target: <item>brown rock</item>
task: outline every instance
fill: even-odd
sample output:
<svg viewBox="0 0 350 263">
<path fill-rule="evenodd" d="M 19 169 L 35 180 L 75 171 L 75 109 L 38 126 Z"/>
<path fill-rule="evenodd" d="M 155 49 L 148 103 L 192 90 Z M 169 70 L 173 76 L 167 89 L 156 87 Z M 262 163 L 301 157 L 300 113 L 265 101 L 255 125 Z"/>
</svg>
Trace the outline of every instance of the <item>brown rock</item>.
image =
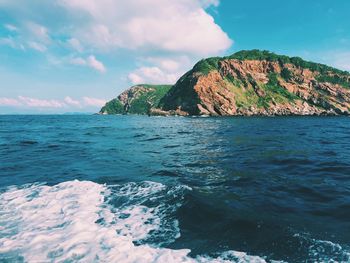
<svg viewBox="0 0 350 263">
<path fill-rule="evenodd" d="M 350 114 L 350 90 L 345 87 L 327 82 L 321 82 L 317 80 L 321 73 L 307 68 L 301 68 L 290 63 L 282 64 L 276 61 L 225 59 L 218 62 L 218 68 L 210 71 L 206 74 L 196 71 L 189 72 L 177 82 L 172 89 L 172 93 L 165 97 L 163 101 L 163 108 L 169 111 L 180 108 L 190 115 L 210 115 L 214 116 L 241 115 L 318 115 Z M 284 79 L 281 74 L 282 70 L 288 70 L 291 75 L 289 79 Z M 272 73 L 277 79 L 277 84 L 270 84 Z M 343 79 L 344 76 L 337 76 Z M 350 77 L 345 76 L 349 81 Z"/>
</svg>

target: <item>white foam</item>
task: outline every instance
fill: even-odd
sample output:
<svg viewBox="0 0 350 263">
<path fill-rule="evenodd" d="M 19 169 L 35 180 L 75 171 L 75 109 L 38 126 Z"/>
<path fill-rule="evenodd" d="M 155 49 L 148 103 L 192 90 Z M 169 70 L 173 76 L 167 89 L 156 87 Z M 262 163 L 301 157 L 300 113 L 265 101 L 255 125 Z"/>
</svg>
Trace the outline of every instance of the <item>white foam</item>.
<svg viewBox="0 0 350 263">
<path fill-rule="evenodd" d="M 308 248 L 308 252 L 310 261 L 322 263 L 328 263 L 330 262 L 335 263 L 350 262 L 350 251 L 339 244 L 330 241 L 311 238 L 306 234 L 295 234 L 294 236 L 300 239 Z"/>
<path fill-rule="evenodd" d="M 265 262 L 265 260 L 259 257 L 250 256 L 244 253 L 231 251 L 224 254 L 215 259 L 203 256 L 195 259 L 188 256 L 190 250 L 175 250 L 155 247 L 143 242 L 135 246 L 135 241 L 147 240 L 152 233 L 162 236 L 162 231 L 168 235 L 169 240 L 179 237 L 179 230 L 176 220 L 167 219 L 165 215 L 174 212 L 179 203 L 169 206 L 165 205 L 166 201 L 155 204 L 158 198 L 174 198 L 181 201 L 181 197 L 178 193 L 187 189 L 180 186 L 176 188 L 168 189 L 162 184 L 147 182 L 140 184 L 133 183 L 122 186 L 114 186 L 110 187 L 86 181 L 69 181 L 51 187 L 37 184 L 20 188 L 12 187 L 0 195 L 0 259 L 6 259 L 10 262 L 22 257 L 27 262 L 98 262 L 189 262 Z M 113 207 L 110 202 L 118 202 L 118 208 Z"/>
</svg>

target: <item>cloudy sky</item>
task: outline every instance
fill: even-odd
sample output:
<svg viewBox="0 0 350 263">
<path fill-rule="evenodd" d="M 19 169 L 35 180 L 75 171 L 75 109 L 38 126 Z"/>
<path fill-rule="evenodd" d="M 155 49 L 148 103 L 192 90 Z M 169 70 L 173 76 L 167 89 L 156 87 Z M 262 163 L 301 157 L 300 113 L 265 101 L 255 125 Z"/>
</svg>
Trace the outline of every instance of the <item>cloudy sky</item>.
<svg viewBox="0 0 350 263">
<path fill-rule="evenodd" d="M 265 49 L 288 55 L 297 55 L 307 59 L 329 64 L 342 69 L 350 70 L 350 0 L 291 0 L 287 1 L 273 0 L 86 0 L 0 0 L 0 113 L 52 113 L 75 112 L 96 112 L 108 100 L 114 97 L 131 85 L 143 83 L 173 83 L 198 60 L 205 57 L 230 54 L 243 49 Z"/>
</svg>

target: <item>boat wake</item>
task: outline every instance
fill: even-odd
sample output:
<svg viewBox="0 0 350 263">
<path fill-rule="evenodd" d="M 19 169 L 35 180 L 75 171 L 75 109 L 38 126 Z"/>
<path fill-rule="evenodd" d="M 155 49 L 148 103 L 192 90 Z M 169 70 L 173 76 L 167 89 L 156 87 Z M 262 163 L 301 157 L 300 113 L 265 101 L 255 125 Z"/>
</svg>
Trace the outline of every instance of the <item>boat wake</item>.
<svg viewBox="0 0 350 263">
<path fill-rule="evenodd" d="M 182 203 L 185 192 L 192 190 L 186 186 L 167 187 L 163 184 L 151 182 L 129 183 L 122 185 L 108 186 L 86 181 L 69 181 L 53 186 L 38 184 L 28 185 L 21 187 L 11 187 L 0 195 L 0 260 L 14 262 L 150 262 L 265 262 L 264 258 L 250 256 L 245 253 L 232 251 L 224 253 L 216 258 L 201 256 L 194 258 L 189 257 L 190 249 L 174 250 L 160 247 L 171 243 L 180 236 L 178 222 L 175 217 L 176 210 Z"/>
<path fill-rule="evenodd" d="M 153 182 L 128 183 L 121 185 L 107 186 L 88 181 L 69 181 L 53 186 L 49 186 L 42 184 L 33 184 L 20 187 L 11 187 L 0 193 L 0 262 L 7 262 L 146 262 L 198 262 L 202 263 L 213 262 L 274 262 L 258 256 L 251 256 L 244 252 L 230 251 L 219 254 L 215 257 L 204 256 L 189 257 L 190 249 L 177 250 L 164 248 L 180 237 L 179 223 L 176 218 L 176 211 L 183 204 L 185 195 L 191 188 L 182 185 L 171 187 Z M 325 254 L 345 253 L 343 249 L 335 244 L 310 240 L 310 258 L 316 258 L 322 262 L 330 258 Z M 342 259 L 350 254 L 342 254 Z"/>
</svg>

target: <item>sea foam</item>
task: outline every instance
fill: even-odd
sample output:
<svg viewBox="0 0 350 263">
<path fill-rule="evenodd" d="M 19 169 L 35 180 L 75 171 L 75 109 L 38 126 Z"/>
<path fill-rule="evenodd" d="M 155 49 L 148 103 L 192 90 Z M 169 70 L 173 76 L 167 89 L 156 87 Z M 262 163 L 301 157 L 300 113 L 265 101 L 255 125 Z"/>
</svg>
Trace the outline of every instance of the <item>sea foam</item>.
<svg viewBox="0 0 350 263">
<path fill-rule="evenodd" d="M 303 233 L 301 234 L 295 234 L 294 237 L 298 238 L 304 246 L 308 247 L 308 256 L 310 262 L 327 263 L 331 262 L 334 263 L 341 263 L 350 262 L 350 252 L 347 247 L 346 249 L 339 244 L 330 241 L 311 238 L 308 234 Z"/>
<path fill-rule="evenodd" d="M 10 188 L 0 195 L 0 260 L 14 262 L 159 262 L 266 262 L 263 258 L 248 255 L 242 252 L 229 251 L 215 258 L 204 256 L 193 258 L 189 257 L 190 249 L 176 250 L 159 247 L 172 242 L 181 235 L 174 213 L 181 204 L 185 192 L 191 189 L 185 186 L 167 187 L 161 184 L 152 182 L 130 183 L 123 185 L 108 186 L 86 181 L 69 181 L 54 186 L 50 186 L 37 184 Z"/>
</svg>

